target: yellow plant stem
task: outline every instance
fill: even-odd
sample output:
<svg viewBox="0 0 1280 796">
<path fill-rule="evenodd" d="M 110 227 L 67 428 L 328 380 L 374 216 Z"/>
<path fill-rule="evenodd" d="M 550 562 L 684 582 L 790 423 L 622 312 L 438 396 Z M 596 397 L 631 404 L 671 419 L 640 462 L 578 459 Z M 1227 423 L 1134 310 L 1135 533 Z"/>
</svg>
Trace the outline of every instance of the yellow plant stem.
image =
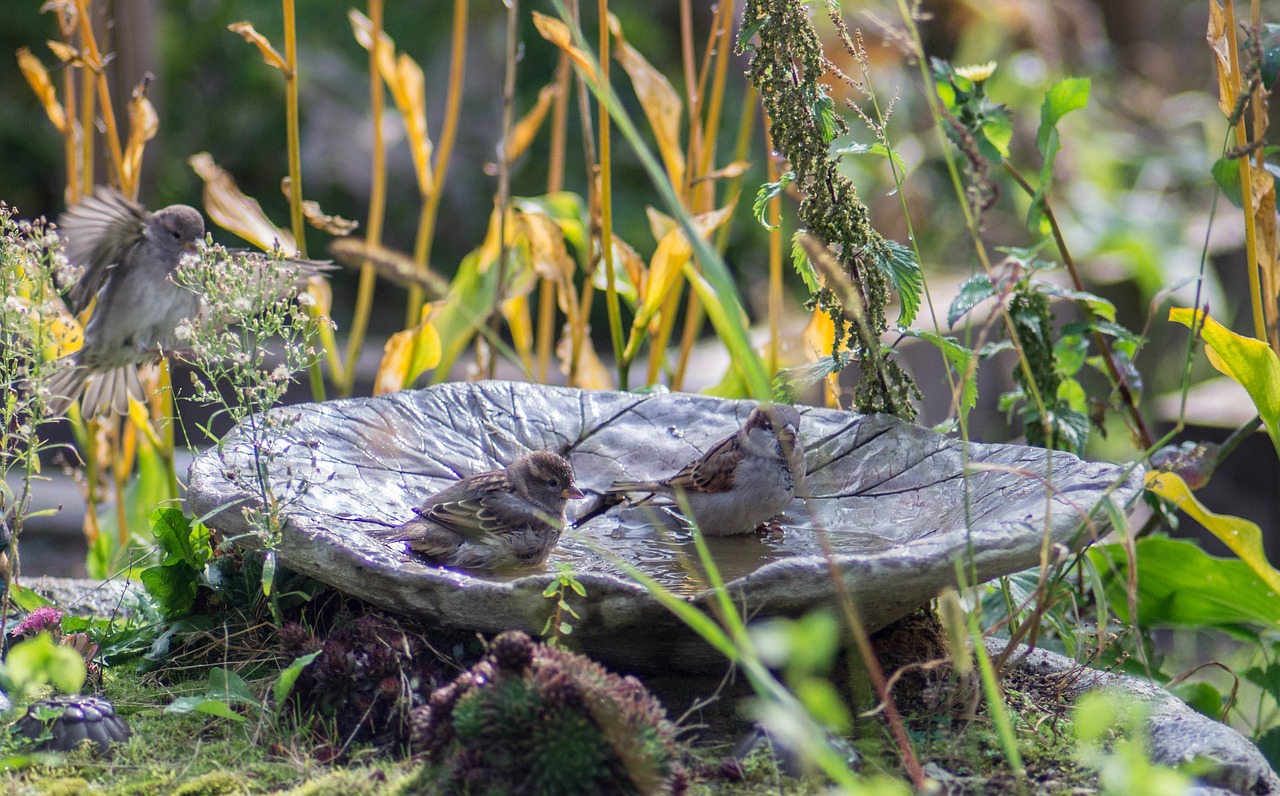
<svg viewBox="0 0 1280 796">
<path fill-rule="evenodd" d="M 628 387 L 629 362 L 623 357 L 624 345 L 619 298 L 617 293 L 612 234 L 611 161 L 611 124 L 607 103 L 598 101 L 600 155 L 601 263 L 605 269 L 606 283 L 606 307 L 614 356 L 618 366 L 618 389 L 626 391 Z M 608 21 L 608 0 L 598 0 L 597 6 L 599 22 L 599 56 L 600 82 L 602 86 L 610 85 L 610 33 Z"/>
<path fill-rule="evenodd" d="M 552 194 L 562 191 L 567 141 L 568 102 L 571 67 L 567 53 L 561 49 L 555 75 L 556 94 L 552 111 L 547 193 Z M 542 278 L 539 287 L 539 307 L 536 334 L 536 378 L 544 384 L 547 380 L 550 361 L 556 335 L 555 323 L 556 315 L 556 285 L 553 280 Z"/>
<path fill-rule="evenodd" d="M 686 161 L 689 165 L 684 174 L 684 184 L 676 186 L 686 202 L 690 201 L 696 164 L 702 162 L 703 142 L 703 131 L 701 125 L 701 98 L 700 87 L 697 82 L 693 41 L 692 9 L 690 0 L 680 0 L 681 51 L 686 95 L 686 101 L 690 127 Z"/>
<path fill-rule="evenodd" d="M 66 162 L 67 186 L 65 200 L 69 206 L 76 204 L 79 200 L 81 192 L 77 160 L 78 146 L 73 113 L 76 94 L 75 89 L 75 69 L 68 68 L 63 70 L 63 92 L 67 102 L 66 130 L 64 137 L 64 157 Z M 63 41 L 69 44 L 68 38 L 64 32 Z"/>
<path fill-rule="evenodd" d="M 88 0 L 75 0 L 80 23 L 84 60 L 88 69 L 94 73 L 98 100 L 102 106 L 102 116 L 112 172 L 116 182 L 126 194 L 136 198 L 136 186 L 132 186 L 132 191 L 124 185 L 123 154 L 101 55 L 93 32 L 88 6 Z M 92 111 L 87 114 L 89 122 L 83 131 L 86 140 L 91 139 L 94 128 Z M 86 190 L 92 183 L 92 160 L 86 157 Z"/>
<path fill-rule="evenodd" d="M 768 319 L 770 335 L 766 357 L 767 366 L 771 373 L 776 373 L 779 367 L 782 301 L 782 253 L 781 194 L 774 196 L 769 202 L 769 252 Z M 774 183 L 780 179 L 778 161 L 772 155 L 772 140 L 766 123 L 764 136 L 767 182 Z M 829 405 L 834 406 L 837 398 L 829 388 L 826 392 Z"/>
<path fill-rule="evenodd" d="M 83 193 L 91 192 L 94 181 L 95 134 L 96 95 L 92 78 L 87 73 L 81 85 L 80 111 L 81 139 L 81 158 L 80 165 L 82 170 L 81 181 Z M 84 24 L 88 24 L 86 19 Z"/>
<path fill-rule="evenodd" d="M 1266 328 L 1259 274 L 1258 250 L 1252 184 L 1252 167 L 1248 157 L 1239 157 L 1237 161 L 1241 185 L 1241 198 L 1244 218 L 1247 268 L 1255 335 L 1259 340 L 1267 340 Z M 1234 103 L 1242 94 L 1237 34 L 1234 10 L 1234 0 L 1224 0 L 1224 12 L 1230 67 L 1229 78 L 1233 96 L 1229 99 Z M 1236 147 L 1245 147 L 1249 140 L 1242 112 L 1235 121 Z"/>
<path fill-rule="evenodd" d="M 113 480 L 115 500 L 115 510 L 117 521 L 117 541 L 122 548 L 128 543 L 129 533 L 125 502 L 126 483 L 136 454 L 137 435 L 135 426 L 126 418 L 112 429 L 111 440 L 113 452 L 112 459 L 114 466 L 110 467 Z"/>
<path fill-rule="evenodd" d="M 425 200 L 419 219 L 418 233 L 415 242 L 415 260 L 421 272 L 425 272 L 429 264 L 436 220 L 458 127 L 465 70 L 465 62 L 468 22 L 468 0 L 455 0 L 451 44 L 451 58 L 445 111 L 439 143 L 436 149 L 433 167 L 433 185 Z M 424 299 L 423 289 L 415 286 L 410 289 L 406 317 L 406 326 L 416 325 Z"/>
<path fill-rule="evenodd" d="M 286 136 L 290 191 L 289 199 L 291 226 L 298 257 L 305 258 L 307 254 L 304 219 L 302 205 L 304 194 L 301 171 L 299 106 L 296 21 L 294 0 L 282 0 L 286 68 L 284 72 L 286 95 Z M 314 401 L 325 400 L 325 389 L 320 360 L 311 363 L 308 369 L 309 383 Z M 308 343 L 317 337 L 317 324 L 313 323 L 307 334 Z M 332 375 L 336 382 L 343 375 L 338 371 L 333 371 Z"/>
<path fill-rule="evenodd" d="M 651 338 L 649 349 L 650 355 L 647 376 L 647 383 L 652 384 L 657 383 L 661 370 L 665 363 L 667 346 L 672 332 L 684 285 L 683 278 L 678 278 L 664 301 L 659 314 L 659 324 L 657 332 Z M 672 389 L 679 390 L 679 386 L 673 382 Z M 631 344 L 628 348 L 638 348 L 638 344 Z"/>
<path fill-rule="evenodd" d="M 706 315 L 696 291 L 691 291 L 685 313 L 685 322 L 681 339 L 681 345 L 676 365 L 671 380 L 673 390 L 684 390 L 684 383 L 692 348 L 700 335 Z"/>
<path fill-rule="evenodd" d="M 387 181 L 383 125 L 384 87 L 378 64 L 382 44 L 383 22 L 383 3 L 379 0 L 370 0 L 368 4 L 372 44 L 369 48 L 370 96 L 371 117 L 373 128 L 371 178 L 371 188 L 366 233 L 366 239 L 371 246 L 380 246 L 384 219 Z M 347 355 L 343 375 L 338 381 L 338 393 L 344 397 L 351 395 L 354 389 L 356 364 L 359 358 L 371 313 L 377 277 L 373 262 L 366 260 L 361 267 L 356 303 L 348 338 Z"/>
</svg>

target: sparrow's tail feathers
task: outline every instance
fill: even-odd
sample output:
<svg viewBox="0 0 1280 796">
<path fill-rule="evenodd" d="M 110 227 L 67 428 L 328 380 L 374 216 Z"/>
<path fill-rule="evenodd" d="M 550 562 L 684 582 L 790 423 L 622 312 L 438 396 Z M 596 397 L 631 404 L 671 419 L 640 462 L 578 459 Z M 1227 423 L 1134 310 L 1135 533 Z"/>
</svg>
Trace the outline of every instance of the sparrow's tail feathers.
<svg viewBox="0 0 1280 796">
<path fill-rule="evenodd" d="M 72 404 L 80 397 L 90 373 L 88 367 L 79 363 L 74 354 L 67 358 L 71 366 L 53 375 L 49 380 L 47 387 L 49 395 L 47 410 L 50 419 L 64 416 Z"/>
<path fill-rule="evenodd" d="M 85 388 L 81 406 L 83 415 L 87 418 L 105 414 L 114 415 L 124 415 L 128 413 L 130 397 L 141 402 L 146 400 L 146 396 L 134 364 L 129 364 L 89 378 Z"/>
</svg>

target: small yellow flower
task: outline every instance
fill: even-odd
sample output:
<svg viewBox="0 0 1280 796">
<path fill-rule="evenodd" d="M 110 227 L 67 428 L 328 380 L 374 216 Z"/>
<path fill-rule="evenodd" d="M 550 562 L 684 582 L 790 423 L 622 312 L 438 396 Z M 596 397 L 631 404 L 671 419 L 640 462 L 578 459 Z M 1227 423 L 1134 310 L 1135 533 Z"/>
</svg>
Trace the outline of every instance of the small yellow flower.
<svg viewBox="0 0 1280 796">
<path fill-rule="evenodd" d="M 991 77 L 997 67 L 997 62 L 993 60 L 983 64 L 958 66 L 954 68 L 955 73 L 975 83 L 979 83 L 984 81 Z"/>
</svg>

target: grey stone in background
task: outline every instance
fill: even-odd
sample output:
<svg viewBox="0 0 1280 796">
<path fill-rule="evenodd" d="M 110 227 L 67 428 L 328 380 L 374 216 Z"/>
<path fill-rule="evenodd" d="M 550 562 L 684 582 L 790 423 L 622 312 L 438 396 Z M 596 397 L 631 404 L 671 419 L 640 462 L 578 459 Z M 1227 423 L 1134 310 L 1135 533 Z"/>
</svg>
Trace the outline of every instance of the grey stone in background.
<svg viewBox="0 0 1280 796">
<path fill-rule="evenodd" d="M 1036 649 L 1015 665 L 1035 675 L 1071 675 L 1063 689 L 1063 699 L 1072 703 L 1087 691 L 1102 689 L 1143 701 L 1150 712 L 1147 720 L 1148 750 L 1151 762 L 1175 768 L 1199 758 L 1213 765 L 1209 772 L 1200 776 L 1188 796 L 1216 796 L 1220 794 L 1248 794 L 1257 796 L 1280 793 L 1280 779 L 1256 746 L 1236 730 L 1194 711 L 1179 698 L 1160 687 L 1142 679 L 1089 669 L 1062 655 Z M 1007 642 L 999 639 L 988 639 L 987 648 L 993 656 L 999 654 Z M 1025 654 L 1025 646 L 1018 654 Z"/>
<path fill-rule="evenodd" d="M 515 628 L 539 635 L 555 604 L 541 595 L 560 564 L 571 565 L 588 596 L 568 598 L 580 616 L 567 643 L 618 667 L 702 671 L 723 667 L 725 661 L 626 572 L 633 565 L 697 607 L 708 611 L 716 599 L 696 561 L 689 532 L 668 512 L 650 505 L 611 511 L 571 530 L 543 571 L 488 578 L 429 565 L 372 539 L 366 530 L 401 523 L 426 495 L 467 474 L 504 465 L 528 450 L 547 449 L 568 456 L 587 495 L 597 496 L 617 478 L 649 478 L 670 473 L 740 425 L 755 404 L 687 394 L 644 395 L 589 391 L 510 382 L 452 383 L 384 396 L 286 407 L 268 413 L 284 429 L 271 444 L 270 484 L 287 520 L 278 552 L 280 563 L 362 599 L 437 624 L 489 632 Z M 977 578 L 984 580 L 1038 565 L 1045 533 L 1053 543 L 1076 544 L 1104 531 L 1106 513 L 1093 509 L 1107 495 L 1124 509 L 1140 494 L 1141 471 L 1024 446 L 969 444 L 969 477 L 962 477 L 964 447 L 959 441 L 889 418 L 802 407 L 811 501 L 796 500 L 785 512 L 783 539 L 732 538 L 708 540 L 734 603 L 748 616 L 795 615 L 839 599 L 839 588 L 851 594 L 871 632 L 903 616 L 955 582 L 954 562 L 972 552 Z M 262 543 L 243 508 L 259 504 L 253 452 L 242 426 L 192 464 L 188 499 L 192 512 L 241 545 Z M 570 520 L 585 514 L 594 502 L 570 502 Z"/>
</svg>

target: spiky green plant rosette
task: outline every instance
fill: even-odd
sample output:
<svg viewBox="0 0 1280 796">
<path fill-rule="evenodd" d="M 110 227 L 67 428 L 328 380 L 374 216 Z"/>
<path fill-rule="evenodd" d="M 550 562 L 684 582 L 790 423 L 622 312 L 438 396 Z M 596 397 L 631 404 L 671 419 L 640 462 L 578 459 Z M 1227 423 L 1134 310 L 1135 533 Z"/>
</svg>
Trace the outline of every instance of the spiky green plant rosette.
<svg viewBox="0 0 1280 796">
<path fill-rule="evenodd" d="M 665 709 L 636 678 L 615 675 L 584 656 L 534 643 L 524 632 L 508 631 L 494 638 L 487 657 L 452 682 L 436 691 L 414 719 L 414 744 L 427 752 L 430 763 L 420 775 L 441 792 L 476 794 L 683 794 L 687 786 L 687 775 L 680 761 L 674 726 L 666 717 Z"/>
</svg>

